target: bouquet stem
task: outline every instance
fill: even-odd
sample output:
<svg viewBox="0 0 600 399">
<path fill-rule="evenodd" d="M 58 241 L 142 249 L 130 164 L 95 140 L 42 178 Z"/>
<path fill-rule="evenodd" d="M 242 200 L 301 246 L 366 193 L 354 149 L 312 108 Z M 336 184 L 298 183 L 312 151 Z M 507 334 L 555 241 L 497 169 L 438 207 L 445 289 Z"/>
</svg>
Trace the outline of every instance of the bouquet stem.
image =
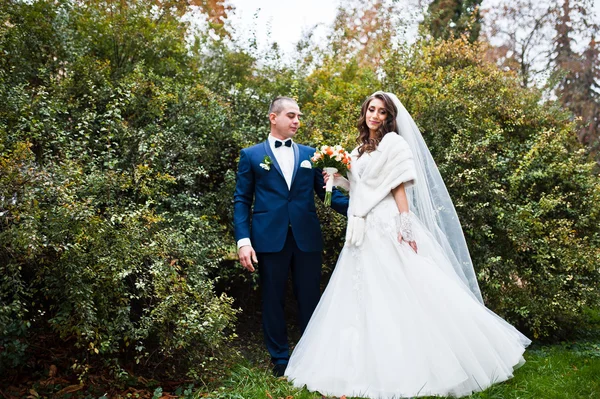
<svg viewBox="0 0 600 399">
<path fill-rule="evenodd" d="M 326 184 L 326 190 L 324 202 L 324 205 L 329 207 L 331 205 L 331 201 L 333 185 L 334 174 L 338 172 L 338 168 L 328 167 L 327 167 L 323 169 L 327 174 L 329 178 Z"/>
</svg>

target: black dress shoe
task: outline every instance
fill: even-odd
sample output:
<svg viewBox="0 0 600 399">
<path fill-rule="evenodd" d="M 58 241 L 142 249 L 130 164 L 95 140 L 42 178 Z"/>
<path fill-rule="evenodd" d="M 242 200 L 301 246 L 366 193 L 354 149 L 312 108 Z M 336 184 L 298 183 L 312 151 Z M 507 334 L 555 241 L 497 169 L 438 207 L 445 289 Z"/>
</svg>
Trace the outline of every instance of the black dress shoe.
<svg viewBox="0 0 600 399">
<path fill-rule="evenodd" d="M 288 364 L 275 364 L 273 367 L 272 371 L 274 376 L 276 377 L 280 377 L 284 376 L 284 373 L 286 369 L 287 365 Z"/>
</svg>

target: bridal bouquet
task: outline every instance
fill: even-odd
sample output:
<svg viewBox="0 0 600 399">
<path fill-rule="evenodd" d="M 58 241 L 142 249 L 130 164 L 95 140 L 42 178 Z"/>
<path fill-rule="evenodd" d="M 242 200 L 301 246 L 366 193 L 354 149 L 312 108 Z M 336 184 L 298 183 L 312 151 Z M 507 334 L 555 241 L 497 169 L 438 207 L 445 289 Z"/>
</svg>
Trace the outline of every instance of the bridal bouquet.
<svg viewBox="0 0 600 399">
<path fill-rule="evenodd" d="M 345 174 L 350 168 L 350 154 L 345 151 L 340 145 L 331 146 L 323 145 L 320 149 L 316 151 L 311 160 L 313 163 L 313 167 L 320 168 L 324 170 L 328 174 L 329 178 L 326 185 L 326 193 L 324 202 L 325 206 L 330 206 L 333 186 L 333 182 L 334 174 L 337 173 Z"/>
</svg>

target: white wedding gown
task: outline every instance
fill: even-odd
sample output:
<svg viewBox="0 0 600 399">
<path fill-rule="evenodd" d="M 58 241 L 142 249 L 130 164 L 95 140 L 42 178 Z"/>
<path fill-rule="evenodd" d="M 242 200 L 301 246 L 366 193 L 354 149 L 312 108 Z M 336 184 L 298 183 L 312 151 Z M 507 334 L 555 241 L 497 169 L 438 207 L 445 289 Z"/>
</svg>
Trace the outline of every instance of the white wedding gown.
<svg viewBox="0 0 600 399">
<path fill-rule="evenodd" d="M 422 396 L 464 396 L 512 377 L 514 369 L 524 363 L 523 352 L 531 341 L 509 324 L 480 303 L 463 284 L 433 238 L 413 214 L 413 230 L 418 247 L 418 255 L 404 242 L 398 243 L 394 216 L 399 212 L 391 193 L 367 215 L 364 241 L 360 247 L 346 245 L 341 252 L 333 274 L 304 334 L 294 350 L 285 373 L 294 386 L 307 388 L 325 395 L 373 398 L 400 398 Z M 362 156 L 353 166 L 353 172 L 361 173 L 370 157 Z"/>
</svg>

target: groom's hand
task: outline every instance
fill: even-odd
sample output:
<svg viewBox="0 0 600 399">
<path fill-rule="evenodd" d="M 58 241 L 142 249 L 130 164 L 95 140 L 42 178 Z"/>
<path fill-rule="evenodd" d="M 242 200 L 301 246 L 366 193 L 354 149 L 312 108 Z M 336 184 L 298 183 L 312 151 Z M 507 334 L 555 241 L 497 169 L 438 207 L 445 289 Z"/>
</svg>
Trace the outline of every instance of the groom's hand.
<svg viewBox="0 0 600 399">
<path fill-rule="evenodd" d="M 253 263 L 258 263 L 256 253 L 253 248 L 249 244 L 244 246 L 240 247 L 238 251 L 238 255 L 240 262 L 244 268 L 253 273 L 255 270 Z"/>
</svg>

